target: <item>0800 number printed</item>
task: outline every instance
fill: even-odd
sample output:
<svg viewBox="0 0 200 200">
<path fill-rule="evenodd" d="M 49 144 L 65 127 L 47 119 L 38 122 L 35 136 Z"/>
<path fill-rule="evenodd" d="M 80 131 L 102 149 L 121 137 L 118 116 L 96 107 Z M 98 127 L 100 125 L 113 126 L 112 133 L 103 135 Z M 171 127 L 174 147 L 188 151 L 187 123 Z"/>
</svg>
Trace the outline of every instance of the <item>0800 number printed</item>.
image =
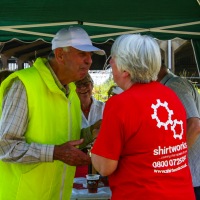
<svg viewBox="0 0 200 200">
<path fill-rule="evenodd" d="M 175 166 L 177 166 L 184 162 L 186 159 L 186 154 L 185 156 L 181 156 L 183 157 L 168 160 L 153 162 L 152 165 L 154 168 L 158 168 L 172 166 L 170 167 Z"/>
</svg>

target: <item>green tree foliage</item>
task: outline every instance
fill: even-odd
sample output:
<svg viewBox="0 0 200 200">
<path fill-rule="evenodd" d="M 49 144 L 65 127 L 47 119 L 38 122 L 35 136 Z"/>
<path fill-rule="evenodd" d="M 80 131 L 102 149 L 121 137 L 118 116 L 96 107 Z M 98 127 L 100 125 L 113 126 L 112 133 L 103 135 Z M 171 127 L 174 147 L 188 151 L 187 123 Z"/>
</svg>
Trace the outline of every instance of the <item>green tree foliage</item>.
<svg viewBox="0 0 200 200">
<path fill-rule="evenodd" d="M 100 85 L 94 85 L 93 94 L 93 95 L 97 100 L 105 102 L 106 100 L 107 102 L 108 96 L 108 92 L 109 90 L 112 85 L 115 85 L 114 81 L 112 77 L 111 75 L 107 81 Z"/>
</svg>

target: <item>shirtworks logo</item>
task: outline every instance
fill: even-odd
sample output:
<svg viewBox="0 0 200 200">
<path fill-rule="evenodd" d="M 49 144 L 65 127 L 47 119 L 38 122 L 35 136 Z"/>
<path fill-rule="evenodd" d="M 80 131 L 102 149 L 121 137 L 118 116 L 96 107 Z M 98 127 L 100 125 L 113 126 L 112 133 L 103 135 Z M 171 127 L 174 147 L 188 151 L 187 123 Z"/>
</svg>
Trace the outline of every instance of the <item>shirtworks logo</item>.
<svg viewBox="0 0 200 200">
<path fill-rule="evenodd" d="M 157 99 L 157 104 L 152 104 L 151 108 L 154 110 L 154 114 L 151 115 L 152 119 L 155 119 L 157 122 L 157 127 L 160 128 L 163 126 L 166 129 L 164 130 L 168 130 L 168 126 L 170 126 L 169 128 L 174 132 L 173 136 L 176 140 L 177 138 L 181 140 L 182 139 L 183 131 L 183 121 L 178 119 L 172 120 L 172 115 L 174 114 L 173 110 L 170 110 L 166 101 L 163 103 L 159 100 L 161 99 Z M 168 117 L 169 118 L 165 121 L 161 121 L 158 116 L 158 112 L 159 108 L 164 108 L 164 110 L 166 113 Z M 176 126 L 180 126 L 180 128 L 178 129 L 176 129 Z M 179 134 L 178 132 L 177 134 L 176 130 L 180 130 Z"/>
</svg>

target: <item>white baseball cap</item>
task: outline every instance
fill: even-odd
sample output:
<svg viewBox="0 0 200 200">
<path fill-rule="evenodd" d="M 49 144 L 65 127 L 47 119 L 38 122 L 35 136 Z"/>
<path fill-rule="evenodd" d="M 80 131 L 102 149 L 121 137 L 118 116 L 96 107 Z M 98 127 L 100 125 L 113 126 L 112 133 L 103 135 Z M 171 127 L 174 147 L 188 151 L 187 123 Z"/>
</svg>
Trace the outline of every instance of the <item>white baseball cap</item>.
<svg viewBox="0 0 200 200">
<path fill-rule="evenodd" d="M 70 46 L 79 50 L 87 52 L 93 52 L 100 55 L 105 55 L 105 51 L 98 48 L 94 46 L 93 45 L 89 37 L 89 36 L 85 30 L 79 27 L 75 27 L 71 26 L 68 28 L 64 28 L 57 32 L 51 43 L 52 43 L 52 50 L 53 50 L 60 47 L 66 47 Z"/>
</svg>

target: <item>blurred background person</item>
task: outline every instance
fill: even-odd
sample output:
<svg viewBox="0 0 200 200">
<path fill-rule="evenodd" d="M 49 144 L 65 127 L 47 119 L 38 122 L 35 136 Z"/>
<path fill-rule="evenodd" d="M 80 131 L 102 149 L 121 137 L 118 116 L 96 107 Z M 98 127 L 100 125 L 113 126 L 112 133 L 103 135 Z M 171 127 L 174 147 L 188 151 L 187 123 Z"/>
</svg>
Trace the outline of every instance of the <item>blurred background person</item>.
<svg viewBox="0 0 200 200">
<path fill-rule="evenodd" d="M 76 82 L 75 81 L 76 87 L 76 91 L 79 97 L 81 105 L 82 115 L 82 128 L 86 128 L 96 123 L 96 124 L 101 123 L 104 107 L 104 102 L 96 100 L 92 94 L 93 89 L 94 85 L 93 79 L 91 77 L 89 73 L 88 73 L 85 78 Z M 85 177 L 85 174 L 94 172 L 94 169 L 92 169 L 92 165 L 86 166 L 87 165 L 83 166 L 78 166 L 76 172 L 75 177 Z M 88 145 L 83 151 L 87 153 L 90 151 L 91 147 L 91 145 Z"/>
<path fill-rule="evenodd" d="M 99 120 L 102 119 L 102 116 L 104 108 L 105 103 L 101 101 L 95 99 L 92 93 L 94 85 L 93 79 L 91 77 L 89 73 L 88 73 L 85 78 L 79 81 L 75 82 L 76 86 L 76 91 L 79 97 L 81 103 L 82 117 L 82 128 L 86 128 L 86 127 L 90 126 Z"/>
<path fill-rule="evenodd" d="M 109 176 L 109 183 L 112 193 L 111 200 L 119 200 L 123 199 L 130 200 L 170 200 L 194 200 L 195 198 L 187 156 L 186 131 L 186 112 L 180 100 L 172 90 L 156 81 L 161 64 L 161 56 L 159 46 L 155 39 L 149 36 L 137 34 L 123 35 L 117 38 L 112 46 L 110 63 L 112 68 L 113 77 L 116 84 L 124 90 L 121 94 L 115 95 L 106 102 L 99 134 L 93 145 L 91 158 L 93 165 L 100 174 L 105 176 Z"/>
<path fill-rule="evenodd" d="M 196 197 L 196 200 L 200 200 L 200 136 L 199 138 L 200 132 L 200 97 L 199 93 L 197 89 L 192 82 L 183 77 L 177 76 L 171 72 L 169 70 L 163 61 L 160 71 L 158 75 L 158 81 L 172 89 L 177 95 L 183 104 L 186 110 L 187 116 L 187 131 L 186 135 L 187 137 L 187 144 L 189 149 L 188 153 L 189 157 L 189 164 L 191 171 L 193 184 Z"/>
</svg>

